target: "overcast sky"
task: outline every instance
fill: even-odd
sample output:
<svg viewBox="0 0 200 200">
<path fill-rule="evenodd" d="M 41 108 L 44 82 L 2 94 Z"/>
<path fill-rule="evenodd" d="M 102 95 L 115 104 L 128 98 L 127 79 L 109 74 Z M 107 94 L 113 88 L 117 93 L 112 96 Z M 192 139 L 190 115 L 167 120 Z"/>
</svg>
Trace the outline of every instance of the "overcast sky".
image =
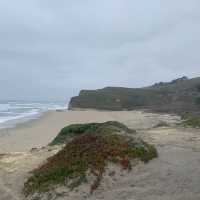
<svg viewBox="0 0 200 200">
<path fill-rule="evenodd" d="M 194 0 L 106 0 L 0 0 L 0 99 L 22 99 L 64 100 L 73 95 L 77 95 L 80 89 L 86 89 L 101 88 L 107 86 L 115 86 L 136 87 L 145 86 L 160 81 L 167 81 L 185 75 L 191 77 L 200 76 L 200 0 Z"/>
</svg>

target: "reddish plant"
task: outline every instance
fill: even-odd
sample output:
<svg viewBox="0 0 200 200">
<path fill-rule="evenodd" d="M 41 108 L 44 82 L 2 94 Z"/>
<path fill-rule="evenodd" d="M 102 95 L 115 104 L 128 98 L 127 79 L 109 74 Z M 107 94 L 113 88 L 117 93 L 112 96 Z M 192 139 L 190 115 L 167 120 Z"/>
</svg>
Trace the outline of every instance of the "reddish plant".
<svg viewBox="0 0 200 200">
<path fill-rule="evenodd" d="M 71 180 L 72 183 L 68 186 L 72 188 L 77 186 L 83 182 L 86 178 L 86 174 L 89 170 L 96 178 L 95 180 L 91 185 L 91 193 L 98 187 L 100 183 L 104 173 L 106 165 L 110 162 L 114 162 L 120 164 L 123 169 L 131 169 L 131 160 L 135 158 L 139 158 L 144 161 L 147 161 L 157 156 L 156 149 L 152 146 L 145 143 L 141 141 L 136 142 L 128 137 L 117 134 L 105 134 L 94 134 L 88 133 L 76 137 L 70 142 L 66 144 L 66 145 L 62 150 L 52 157 L 48 159 L 47 163 L 41 166 L 33 172 L 33 176 L 29 178 L 24 187 L 25 194 L 30 194 L 36 191 L 45 191 L 49 189 L 52 185 L 59 184 L 67 184 L 65 180 Z"/>
</svg>

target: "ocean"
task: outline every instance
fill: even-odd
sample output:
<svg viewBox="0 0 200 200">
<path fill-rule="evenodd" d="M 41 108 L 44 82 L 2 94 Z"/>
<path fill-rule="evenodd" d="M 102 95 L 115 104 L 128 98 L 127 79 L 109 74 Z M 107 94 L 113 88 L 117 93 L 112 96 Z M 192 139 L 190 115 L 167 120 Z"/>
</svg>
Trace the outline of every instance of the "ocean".
<svg viewBox="0 0 200 200">
<path fill-rule="evenodd" d="M 13 101 L 0 101 L 0 129 L 5 128 L 15 127 L 17 124 L 25 122 L 29 120 L 38 118 L 40 116 L 45 112 L 51 110 L 62 110 L 67 109 L 67 107 L 66 102 L 39 102 Z"/>
</svg>

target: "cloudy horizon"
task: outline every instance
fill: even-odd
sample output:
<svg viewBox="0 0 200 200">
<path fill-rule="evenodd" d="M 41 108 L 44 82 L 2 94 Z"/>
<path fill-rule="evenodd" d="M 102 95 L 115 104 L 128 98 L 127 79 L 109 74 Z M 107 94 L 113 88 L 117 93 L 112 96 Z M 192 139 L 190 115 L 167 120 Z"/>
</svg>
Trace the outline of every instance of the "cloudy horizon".
<svg viewBox="0 0 200 200">
<path fill-rule="evenodd" d="M 182 76 L 195 77 L 200 76 L 200 58 L 199 54 L 200 50 L 200 4 L 199 0 L 170 0 L 166 1 L 158 0 L 147 1 L 123 0 L 104 0 L 100 1 L 92 0 L 83 1 L 79 0 L 72 1 L 64 0 L 57 1 L 49 0 L 0 0 L 0 91 L 0 99 L 47 100 L 64 100 L 78 94 L 79 90 L 102 88 L 106 86 L 141 87 L 161 81 L 168 81 Z"/>
</svg>

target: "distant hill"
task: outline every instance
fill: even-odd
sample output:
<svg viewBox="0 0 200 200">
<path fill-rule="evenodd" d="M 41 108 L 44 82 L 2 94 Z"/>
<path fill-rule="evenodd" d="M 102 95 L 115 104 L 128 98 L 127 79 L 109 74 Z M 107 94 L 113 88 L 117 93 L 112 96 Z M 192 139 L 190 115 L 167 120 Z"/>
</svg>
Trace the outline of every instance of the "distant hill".
<svg viewBox="0 0 200 200">
<path fill-rule="evenodd" d="M 80 109 L 90 109 L 109 110 L 113 110 L 117 111 L 122 110 L 147 109 L 158 112 L 177 113 L 191 112 L 194 113 L 200 113 L 200 77 L 198 78 L 189 79 L 186 77 L 181 77 L 183 78 L 176 79 L 170 82 L 163 82 L 157 83 L 151 86 L 142 88 L 134 88 L 112 87 L 107 87 L 102 89 L 94 90 L 81 90 L 79 96 L 71 98 L 69 105 L 69 110 Z"/>
</svg>

